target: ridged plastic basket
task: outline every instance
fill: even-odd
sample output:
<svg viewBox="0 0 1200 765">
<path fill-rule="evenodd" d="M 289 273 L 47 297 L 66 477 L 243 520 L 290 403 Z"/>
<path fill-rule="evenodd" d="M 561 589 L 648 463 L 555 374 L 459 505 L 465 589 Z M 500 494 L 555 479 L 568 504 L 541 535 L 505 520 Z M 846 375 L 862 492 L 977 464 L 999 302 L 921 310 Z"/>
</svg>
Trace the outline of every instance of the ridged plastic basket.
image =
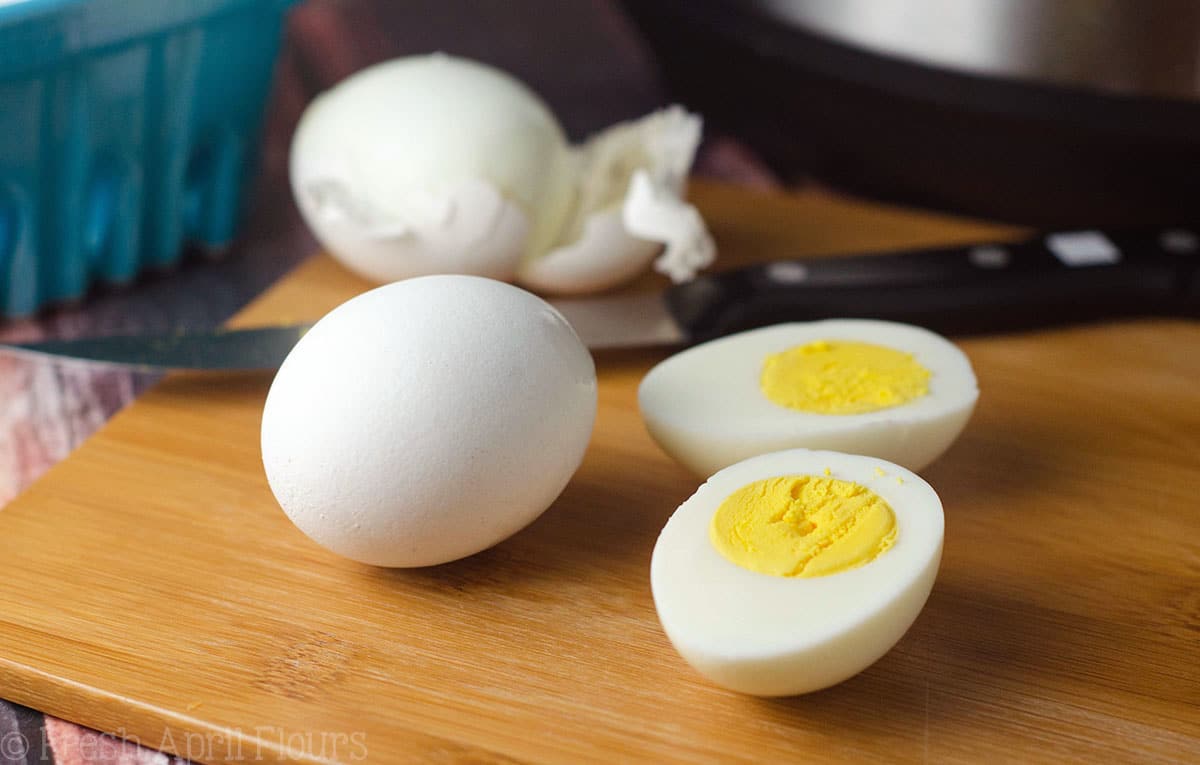
<svg viewBox="0 0 1200 765">
<path fill-rule="evenodd" d="M 256 157 L 263 110 L 280 41 L 284 14 L 291 0 L 0 0 L 0 315 L 25 316 L 44 305 L 80 298 L 95 282 L 126 283 L 143 270 L 167 268 L 179 259 L 186 244 L 219 249 L 232 239 Z"/>
</svg>

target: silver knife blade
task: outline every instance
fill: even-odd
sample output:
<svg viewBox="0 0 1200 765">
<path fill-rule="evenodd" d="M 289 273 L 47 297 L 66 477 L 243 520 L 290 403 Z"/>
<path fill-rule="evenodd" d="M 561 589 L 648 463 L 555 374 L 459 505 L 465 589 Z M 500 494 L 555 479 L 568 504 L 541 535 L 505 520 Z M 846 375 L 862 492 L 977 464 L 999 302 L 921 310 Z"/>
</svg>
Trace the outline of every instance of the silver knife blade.
<svg viewBox="0 0 1200 765">
<path fill-rule="evenodd" d="M 0 345 L 4 350 L 126 367 L 144 371 L 181 370 L 248 371 L 276 369 L 311 324 L 290 325 L 244 329 L 225 329 L 179 332 L 162 335 L 121 335 Z"/>
<path fill-rule="evenodd" d="M 695 342 L 774 323 L 846 316 L 908 322 L 946 333 L 1009 331 L 1066 322 L 1135 315 L 1196 316 L 1200 311 L 1200 276 L 1193 256 L 1200 240 L 1193 227 L 1134 229 L 1123 232 L 1046 232 L 1019 241 L 765 262 L 703 276 L 660 293 L 648 292 L 552 301 L 590 348 L 597 349 Z M 67 356 L 146 369 L 248 370 L 277 368 L 309 325 L 295 325 L 244 330 L 222 330 L 153 337 L 129 336 L 41 342 L 14 346 L 20 351 Z"/>
<path fill-rule="evenodd" d="M 641 292 L 575 299 L 559 299 L 549 301 L 567 320 L 587 347 L 594 350 L 633 347 L 676 345 L 686 341 L 686 334 L 667 309 L 663 294 L 656 292 Z"/>
<path fill-rule="evenodd" d="M 313 324 L 306 323 L 270 327 L 187 331 L 161 335 L 118 335 L 0 345 L 2 350 L 77 360 L 149 371 L 173 370 L 248 371 L 277 369 L 295 344 Z M 572 325 L 584 343 L 592 349 L 678 344 L 684 340 L 684 333 L 669 314 L 660 293 L 640 293 L 593 298 L 549 301 Z"/>
</svg>

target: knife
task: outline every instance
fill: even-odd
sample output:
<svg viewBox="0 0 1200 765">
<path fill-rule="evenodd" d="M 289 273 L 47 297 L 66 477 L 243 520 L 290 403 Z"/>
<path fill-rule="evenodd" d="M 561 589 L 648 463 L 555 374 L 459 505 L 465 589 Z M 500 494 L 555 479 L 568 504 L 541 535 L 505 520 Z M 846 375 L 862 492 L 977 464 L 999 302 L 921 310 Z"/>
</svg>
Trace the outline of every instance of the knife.
<svg viewBox="0 0 1200 765">
<path fill-rule="evenodd" d="M 914 323 L 948 335 L 1004 331 L 1124 316 L 1200 316 L 1200 227 L 1174 227 L 1110 232 L 1088 230 L 1047 233 L 1018 241 L 836 257 L 773 261 L 703 276 L 660 293 L 648 292 L 552 301 L 592 349 L 689 344 L 768 324 L 833 317 L 875 318 Z M 158 336 L 114 336 L 6 345 L 9 350 L 61 356 L 146 369 L 249 370 L 276 368 L 311 324 L 247 329 L 189 332 Z"/>
</svg>

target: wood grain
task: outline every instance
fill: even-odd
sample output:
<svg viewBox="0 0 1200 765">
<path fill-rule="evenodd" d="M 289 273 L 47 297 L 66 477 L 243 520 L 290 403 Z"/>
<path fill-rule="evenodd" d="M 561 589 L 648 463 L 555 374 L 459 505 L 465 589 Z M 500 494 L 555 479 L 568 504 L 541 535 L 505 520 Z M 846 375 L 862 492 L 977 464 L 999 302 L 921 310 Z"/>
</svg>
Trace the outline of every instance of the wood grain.
<svg viewBox="0 0 1200 765">
<path fill-rule="evenodd" d="M 640 425 L 634 394 L 639 377 L 664 353 L 641 351 L 598 355 L 601 409 L 588 457 L 561 499 L 531 527 L 489 552 L 426 570 L 382 571 L 340 560 L 309 543 L 278 510 L 262 476 L 256 439 L 269 375 L 174 376 L 150 391 L 0 513 L 0 687 L 10 699 L 206 763 L 289 758 L 303 762 L 440 762 L 787 761 L 791 762 L 1184 761 L 1200 759 L 1200 517 L 1194 507 L 1200 484 L 1200 324 L 1147 319 L 964 341 L 983 389 L 978 413 L 961 440 L 926 473 L 947 507 L 944 565 L 928 605 L 901 644 L 866 672 L 828 691 L 782 701 L 747 698 L 712 687 L 677 658 L 657 625 L 648 585 L 648 559 L 659 528 L 698 482 L 659 453 Z M 729 264 L 769 257 L 963 241 L 1012 234 L 1006 229 L 851 202 L 815 191 L 790 197 L 759 195 L 708 185 L 695 189 Z M 305 264 L 237 318 L 243 325 L 314 318 L 365 286 L 323 257 Z"/>
</svg>

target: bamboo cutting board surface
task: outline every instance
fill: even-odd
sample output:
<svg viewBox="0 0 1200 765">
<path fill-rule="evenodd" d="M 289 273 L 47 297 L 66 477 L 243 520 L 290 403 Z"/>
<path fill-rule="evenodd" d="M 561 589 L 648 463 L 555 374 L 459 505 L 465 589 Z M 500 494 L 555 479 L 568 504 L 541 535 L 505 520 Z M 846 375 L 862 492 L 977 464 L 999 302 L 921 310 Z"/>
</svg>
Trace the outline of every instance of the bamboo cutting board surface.
<svg viewBox="0 0 1200 765">
<path fill-rule="evenodd" d="M 561 498 L 532 526 L 487 553 L 425 570 L 379 570 L 341 560 L 314 546 L 284 518 L 267 488 L 259 460 L 257 428 L 270 375 L 177 375 L 164 380 L 0 513 L 0 693 L 50 713 L 206 762 L 274 761 L 286 756 L 302 762 L 929 761 L 1196 761 L 1200 753 L 1200 402 L 1200 323 L 1149 319 L 963 341 L 983 390 L 977 414 L 958 443 L 924 474 L 944 499 L 947 525 L 942 570 L 927 607 L 904 639 L 876 665 L 840 686 L 804 697 L 765 701 L 711 687 L 679 659 L 658 627 L 648 585 L 649 558 L 658 530 L 699 482 L 658 451 L 641 427 L 635 385 L 663 351 L 599 354 L 600 411 L 588 458 Z M 1011 230 L 852 202 L 815 191 L 784 198 L 707 185 L 694 195 L 710 220 L 727 265 L 770 257 L 967 241 L 1011 234 Z M 321 256 L 302 266 L 238 317 L 241 326 L 312 318 L 366 287 Z"/>
</svg>

